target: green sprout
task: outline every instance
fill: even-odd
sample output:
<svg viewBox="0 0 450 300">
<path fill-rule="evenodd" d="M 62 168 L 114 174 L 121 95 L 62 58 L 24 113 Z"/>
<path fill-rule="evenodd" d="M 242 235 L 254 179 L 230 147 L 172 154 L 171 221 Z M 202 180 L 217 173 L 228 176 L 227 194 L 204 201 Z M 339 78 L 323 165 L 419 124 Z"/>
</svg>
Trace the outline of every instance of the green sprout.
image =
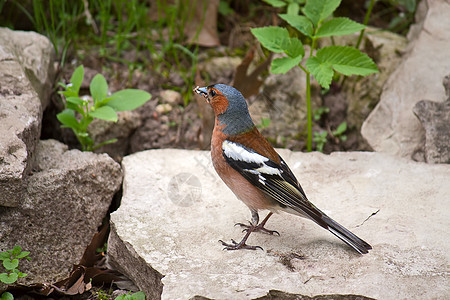
<svg viewBox="0 0 450 300">
<path fill-rule="evenodd" d="M 92 80 L 90 84 L 90 90 L 92 101 L 88 96 L 79 97 L 80 88 L 84 77 L 84 69 L 82 65 L 74 70 L 69 84 L 58 83 L 66 90 L 58 92 L 64 97 L 65 109 L 57 115 L 57 119 L 62 123 L 62 127 L 72 129 L 72 130 L 80 143 L 83 151 L 92 151 L 104 145 L 116 142 L 116 138 L 97 143 L 91 138 L 88 132 L 88 126 L 95 118 L 107 121 L 116 122 L 118 118 L 117 112 L 122 111 L 133 110 L 143 105 L 151 98 L 150 94 L 144 91 L 136 89 L 126 89 L 118 91 L 108 96 L 108 85 L 103 75 L 97 74 Z"/>
</svg>

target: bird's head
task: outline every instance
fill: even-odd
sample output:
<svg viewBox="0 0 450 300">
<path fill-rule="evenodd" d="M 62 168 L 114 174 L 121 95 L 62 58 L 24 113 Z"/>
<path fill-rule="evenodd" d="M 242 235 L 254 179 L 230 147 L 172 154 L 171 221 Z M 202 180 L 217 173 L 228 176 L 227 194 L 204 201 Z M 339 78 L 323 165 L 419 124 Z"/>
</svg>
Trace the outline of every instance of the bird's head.
<svg viewBox="0 0 450 300">
<path fill-rule="evenodd" d="M 248 107 L 245 99 L 241 93 L 233 87 L 223 84 L 216 84 L 206 87 L 196 87 L 193 91 L 206 98 L 207 102 L 211 105 L 217 119 L 221 125 L 225 125 L 225 131 L 229 134 L 237 134 L 252 129 L 254 126 L 248 111 Z"/>
</svg>

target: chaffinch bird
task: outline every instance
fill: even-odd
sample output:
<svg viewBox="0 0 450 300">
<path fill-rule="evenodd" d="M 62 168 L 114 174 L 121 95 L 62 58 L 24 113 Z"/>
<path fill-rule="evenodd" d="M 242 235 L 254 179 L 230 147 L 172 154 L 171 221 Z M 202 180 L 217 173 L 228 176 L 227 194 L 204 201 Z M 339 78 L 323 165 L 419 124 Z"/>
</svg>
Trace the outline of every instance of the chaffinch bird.
<svg viewBox="0 0 450 300">
<path fill-rule="evenodd" d="M 220 241 L 226 250 L 249 249 L 255 250 L 262 247 L 246 245 L 246 241 L 252 232 L 261 231 L 272 234 L 279 232 L 266 229 L 264 226 L 273 213 L 280 210 L 310 219 L 329 231 L 361 254 L 367 253 L 372 247 L 367 243 L 329 217 L 310 202 L 297 179 L 286 163 L 265 138 L 259 132 L 251 119 L 245 99 L 239 91 L 232 87 L 224 84 L 217 84 L 206 87 L 197 87 L 193 90 L 200 95 L 204 96 L 214 111 L 215 121 L 211 143 L 211 156 L 214 167 L 219 176 L 235 195 L 249 207 L 252 215 L 250 225 L 238 224 L 246 228 L 246 233 L 242 240 L 238 243 L 233 240 L 230 244 Z M 260 224 L 258 210 L 269 210 L 270 212 Z"/>
</svg>

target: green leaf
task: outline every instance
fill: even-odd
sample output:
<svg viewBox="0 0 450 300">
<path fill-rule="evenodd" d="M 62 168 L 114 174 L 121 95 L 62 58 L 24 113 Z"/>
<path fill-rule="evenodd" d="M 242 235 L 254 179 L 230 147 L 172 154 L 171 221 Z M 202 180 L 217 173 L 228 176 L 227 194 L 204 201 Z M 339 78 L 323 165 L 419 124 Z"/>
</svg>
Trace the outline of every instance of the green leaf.
<svg viewBox="0 0 450 300">
<path fill-rule="evenodd" d="M 286 3 L 284 1 L 276 0 L 262 0 L 265 2 L 269 4 L 274 7 L 282 7 L 286 6 Z"/>
<path fill-rule="evenodd" d="M 141 106 L 147 102 L 151 98 L 151 94 L 141 90 L 135 89 L 125 89 L 115 93 L 111 95 L 111 99 L 105 104 L 110 107 L 111 107 L 116 111 L 122 111 L 133 110 Z"/>
<path fill-rule="evenodd" d="M 5 292 L 1 295 L 0 300 L 14 300 L 14 296 L 10 293 L 9 292 Z"/>
<path fill-rule="evenodd" d="M 347 124 L 345 121 L 343 122 L 339 125 L 335 131 L 333 131 L 333 135 L 340 135 L 344 133 L 347 129 Z"/>
<path fill-rule="evenodd" d="M 0 260 L 3 260 L 7 258 L 10 258 L 11 254 L 8 252 L 0 252 Z"/>
<path fill-rule="evenodd" d="M 299 64 L 303 57 L 299 56 L 294 58 L 289 57 L 277 58 L 272 61 L 271 66 L 271 72 L 275 74 L 283 74 L 287 72 L 291 69 Z"/>
<path fill-rule="evenodd" d="M 67 98 L 66 99 L 66 108 L 69 109 L 76 111 L 82 115 L 84 115 L 83 104 L 84 106 L 84 101 L 78 97 L 69 97 Z"/>
<path fill-rule="evenodd" d="M 93 111 L 90 112 L 89 115 L 96 118 L 108 121 L 111 121 L 116 122 L 118 118 L 117 115 L 116 111 L 111 107 L 107 106 L 102 106 Z"/>
<path fill-rule="evenodd" d="M 305 15 L 307 17 L 311 20 L 315 28 L 321 22 L 333 13 L 340 4 L 341 0 L 309 0 L 306 4 L 302 11 Z"/>
<path fill-rule="evenodd" d="M 266 27 L 256 28 L 252 28 L 251 31 L 252 33 L 264 47 L 273 52 L 278 53 L 283 53 L 286 47 L 286 44 L 290 44 L 290 38 L 289 33 L 286 28 L 279 27 L 273 26 L 268 26 Z"/>
<path fill-rule="evenodd" d="M 78 97 L 68 97 L 67 96 L 66 101 L 73 104 L 82 106 L 84 103 L 84 101 Z"/>
<path fill-rule="evenodd" d="M 64 91 L 59 91 L 58 93 L 63 95 L 67 98 L 68 97 L 78 97 L 78 92 L 75 92 L 71 90 L 68 90 Z"/>
<path fill-rule="evenodd" d="M 28 276 L 28 274 L 20 272 L 18 272 L 18 277 L 21 278 Z"/>
<path fill-rule="evenodd" d="M 328 47 L 325 47 L 317 51 L 316 56 L 309 58 L 306 63 L 307 68 L 311 72 L 322 87 L 329 88 L 334 72 L 333 69 L 338 72 L 346 76 L 353 75 L 360 75 L 364 76 L 378 72 L 377 66 L 370 57 L 355 48 L 346 46 L 332 46 Z"/>
<path fill-rule="evenodd" d="M 300 8 L 298 3 L 292 2 L 293 3 L 289 3 L 287 9 L 287 14 L 290 15 L 298 15 L 299 10 Z"/>
<path fill-rule="evenodd" d="M 132 295 L 135 300 L 145 300 L 145 293 L 141 291 L 140 291 L 136 293 L 135 293 Z"/>
<path fill-rule="evenodd" d="M 366 54 L 355 48 L 346 46 L 331 46 L 329 47 L 325 47 L 317 51 L 316 56 L 322 61 L 326 61 L 331 63 L 334 70 L 342 74 L 347 76 L 352 75 L 357 75 L 366 76 L 373 73 L 377 73 L 378 69 L 376 65 L 370 57 Z"/>
<path fill-rule="evenodd" d="M 80 66 L 76 68 L 71 77 L 70 82 L 73 85 L 70 87 L 70 91 L 71 90 L 77 94 L 73 96 L 79 95 L 78 94 L 84 77 L 84 69 L 83 65 L 80 65 Z"/>
<path fill-rule="evenodd" d="M 18 277 L 18 274 L 14 273 L 6 274 L 8 273 L 0 273 L 0 281 L 6 284 L 11 284 L 17 281 Z"/>
<path fill-rule="evenodd" d="M 283 14 L 279 14 L 280 17 L 284 20 L 290 25 L 295 28 L 303 34 L 309 37 L 312 37 L 313 33 L 313 26 L 310 20 L 304 16 L 296 15 Z"/>
<path fill-rule="evenodd" d="M 17 259 L 12 259 L 6 258 L 8 259 L 3 260 L 3 267 L 8 270 L 13 270 L 17 268 L 19 264 L 19 260 Z"/>
<path fill-rule="evenodd" d="M 318 58 L 313 56 L 308 59 L 305 64 L 307 68 L 315 78 L 320 85 L 324 88 L 328 89 L 332 79 L 334 72 L 332 68 L 330 63 L 326 62 L 321 62 Z"/>
<path fill-rule="evenodd" d="M 94 104 L 101 101 L 102 100 L 107 96 L 108 89 L 108 85 L 106 81 L 106 80 L 102 74 L 97 74 L 92 80 L 90 84 L 90 92 L 92 97 L 94 101 Z"/>
<path fill-rule="evenodd" d="M 12 250 L 11 254 L 15 256 L 19 254 L 20 252 L 21 254 L 22 248 L 20 246 L 16 245 Z"/>
<path fill-rule="evenodd" d="M 22 251 L 21 253 L 16 256 L 16 258 L 23 258 L 29 255 L 31 253 L 28 251 Z"/>
<path fill-rule="evenodd" d="M 345 35 L 360 31 L 365 28 L 365 26 L 349 19 L 344 17 L 340 17 L 338 18 L 334 18 L 330 20 L 323 23 L 318 29 L 315 35 L 317 37 L 323 37 L 332 36 Z"/>
<path fill-rule="evenodd" d="M 74 111 L 70 109 L 66 109 L 60 113 L 56 116 L 59 121 L 64 125 L 75 130 L 79 128 L 80 125 L 78 121 L 75 117 Z"/>
<path fill-rule="evenodd" d="M 300 56 L 303 58 L 303 57 L 305 53 L 304 48 L 301 41 L 299 39 L 295 38 L 289 38 L 289 43 L 286 44 L 286 47 L 284 52 L 290 57 L 292 58 L 296 58 Z"/>
</svg>

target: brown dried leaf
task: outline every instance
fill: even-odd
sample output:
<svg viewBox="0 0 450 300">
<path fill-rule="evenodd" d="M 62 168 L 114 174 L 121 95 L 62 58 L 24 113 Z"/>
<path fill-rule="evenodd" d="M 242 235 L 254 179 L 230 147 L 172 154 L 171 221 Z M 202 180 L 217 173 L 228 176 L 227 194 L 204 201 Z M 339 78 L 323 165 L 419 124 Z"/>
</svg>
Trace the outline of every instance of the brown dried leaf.
<svg viewBox="0 0 450 300">
<path fill-rule="evenodd" d="M 215 47 L 220 46 L 217 29 L 217 19 L 219 0 L 188 0 L 185 7 L 190 8 L 193 12 L 189 12 L 190 16 L 189 21 L 185 28 L 185 32 L 189 44 L 197 44 L 204 47 Z"/>
<path fill-rule="evenodd" d="M 79 263 L 81 265 L 87 267 L 92 267 L 104 256 L 100 253 L 96 253 L 98 248 L 102 248 L 107 240 L 109 232 L 109 222 L 105 222 L 97 233 L 93 237 L 90 243 L 87 247 Z"/>
<path fill-rule="evenodd" d="M 271 61 L 272 55 L 271 53 L 268 58 L 254 69 L 252 73 L 247 74 L 249 67 L 254 58 L 254 55 L 256 47 L 253 47 L 249 49 L 241 63 L 236 69 L 233 82 L 233 86 L 241 92 L 245 98 L 255 95 L 259 93 L 259 89 L 263 83 L 263 81 L 258 79 L 259 75 L 264 71 L 268 70 Z"/>
</svg>

